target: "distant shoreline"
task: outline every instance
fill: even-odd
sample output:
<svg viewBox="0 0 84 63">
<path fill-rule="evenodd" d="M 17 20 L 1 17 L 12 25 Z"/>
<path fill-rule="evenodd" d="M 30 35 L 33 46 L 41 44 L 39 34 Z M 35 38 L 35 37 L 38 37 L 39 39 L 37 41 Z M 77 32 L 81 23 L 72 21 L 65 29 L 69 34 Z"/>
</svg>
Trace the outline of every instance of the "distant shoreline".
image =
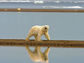
<svg viewBox="0 0 84 63">
<path fill-rule="evenodd" d="M 6 8 L 0 8 L 0 12 L 84 12 L 84 10 L 82 9 L 26 9 L 16 8 L 12 9 Z"/>
</svg>

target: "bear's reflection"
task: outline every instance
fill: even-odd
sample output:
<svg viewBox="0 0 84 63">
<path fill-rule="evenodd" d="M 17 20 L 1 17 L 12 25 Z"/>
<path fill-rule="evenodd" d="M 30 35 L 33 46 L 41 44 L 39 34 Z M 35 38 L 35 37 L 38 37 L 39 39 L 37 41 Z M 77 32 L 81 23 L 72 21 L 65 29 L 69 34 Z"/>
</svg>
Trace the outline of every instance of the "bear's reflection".
<svg viewBox="0 0 84 63">
<path fill-rule="evenodd" d="M 48 54 L 50 50 L 50 48 L 48 47 L 43 54 L 41 51 L 41 47 L 35 47 L 35 50 L 33 51 L 30 50 L 28 45 L 27 47 L 26 45 L 26 50 L 27 50 L 30 58 L 35 62 L 49 62 L 48 58 Z"/>
</svg>

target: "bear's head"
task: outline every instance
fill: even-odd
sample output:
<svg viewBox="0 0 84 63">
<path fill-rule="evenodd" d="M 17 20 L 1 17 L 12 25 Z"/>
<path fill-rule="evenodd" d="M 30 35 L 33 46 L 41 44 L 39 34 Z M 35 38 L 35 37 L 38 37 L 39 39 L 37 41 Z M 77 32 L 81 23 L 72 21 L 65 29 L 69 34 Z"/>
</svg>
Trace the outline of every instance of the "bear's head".
<svg viewBox="0 0 84 63">
<path fill-rule="evenodd" d="M 48 31 L 49 27 L 48 25 L 44 25 L 42 29 L 44 32 Z"/>
</svg>

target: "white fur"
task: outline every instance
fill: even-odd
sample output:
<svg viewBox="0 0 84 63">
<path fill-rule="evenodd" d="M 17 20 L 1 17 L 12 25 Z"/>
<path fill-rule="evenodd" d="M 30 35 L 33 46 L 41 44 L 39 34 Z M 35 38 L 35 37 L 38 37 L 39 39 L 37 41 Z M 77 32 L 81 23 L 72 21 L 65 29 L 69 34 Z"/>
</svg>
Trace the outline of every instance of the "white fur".
<svg viewBox="0 0 84 63">
<path fill-rule="evenodd" d="M 46 35 L 44 36 L 48 39 L 46 40 L 50 40 L 50 38 L 48 34 L 48 32 L 49 26 L 47 25 L 41 26 L 35 25 L 37 26 L 33 26 L 30 30 L 28 34 L 28 35 L 25 40 L 28 41 L 30 40 L 28 39 L 32 36 L 36 37 L 35 38 L 35 41 L 41 41 L 41 36 L 44 35 Z M 48 29 L 45 29 L 46 28 Z"/>
</svg>

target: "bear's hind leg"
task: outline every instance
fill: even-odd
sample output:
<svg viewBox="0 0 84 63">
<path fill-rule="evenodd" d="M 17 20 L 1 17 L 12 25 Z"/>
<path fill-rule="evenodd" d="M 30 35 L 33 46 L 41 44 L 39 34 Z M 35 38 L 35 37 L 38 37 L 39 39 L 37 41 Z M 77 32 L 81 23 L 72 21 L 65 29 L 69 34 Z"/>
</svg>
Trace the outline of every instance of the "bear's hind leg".
<svg viewBox="0 0 84 63">
<path fill-rule="evenodd" d="M 37 41 L 37 37 L 38 36 L 34 35 L 35 39 L 35 41 Z"/>
<path fill-rule="evenodd" d="M 28 33 L 28 35 L 25 40 L 28 41 L 29 41 L 29 38 L 34 35 L 30 33 Z"/>
<path fill-rule="evenodd" d="M 49 39 L 50 41 L 50 38 L 48 34 L 48 32 L 47 32 L 44 34 L 48 41 Z"/>
</svg>

